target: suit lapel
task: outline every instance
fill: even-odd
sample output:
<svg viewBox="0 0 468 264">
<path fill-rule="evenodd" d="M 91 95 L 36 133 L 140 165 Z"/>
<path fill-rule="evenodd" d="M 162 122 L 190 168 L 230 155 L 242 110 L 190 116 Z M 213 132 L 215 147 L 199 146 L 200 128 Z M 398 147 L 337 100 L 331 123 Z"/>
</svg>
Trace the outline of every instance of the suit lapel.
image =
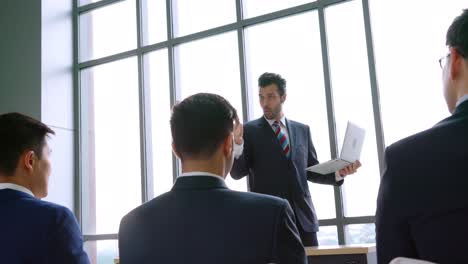
<svg viewBox="0 0 468 264">
<path fill-rule="evenodd" d="M 288 132 L 289 137 L 289 141 L 291 156 L 291 160 L 292 160 L 295 154 L 295 148 L 296 130 L 292 123 L 287 119 L 286 120 L 286 125 Z"/>
</svg>

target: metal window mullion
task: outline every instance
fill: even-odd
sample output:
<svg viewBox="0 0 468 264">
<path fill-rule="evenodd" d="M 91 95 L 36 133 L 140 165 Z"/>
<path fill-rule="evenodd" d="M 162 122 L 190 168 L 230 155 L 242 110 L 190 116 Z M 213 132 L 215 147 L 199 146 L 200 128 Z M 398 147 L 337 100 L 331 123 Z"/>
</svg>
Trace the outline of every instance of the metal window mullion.
<svg viewBox="0 0 468 264">
<path fill-rule="evenodd" d="M 78 68 L 81 70 L 103 64 L 109 63 L 127 58 L 133 57 L 138 55 L 139 52 L 138 49 L 135 49 L 131 50 L 112 55 L 96 59 L 91 60 L 84 62 L 78 63 Z"/>
<path fill-rule="evenodd" d="M 326 32 L 325 15 L 324 6 L 319 6 L 318 10 L 322 52 L 323 69 L 324 77 L 325 91 L 327 106 L 328 122 L 330 146 L 331 154 L 332 158 L 336 158 L 338 152 L 335 121 L 335 117 L 333 101 L 333 95 L 329 62 L 328 47 L 327 35 Z M 344 234 L 343 217 L 344 219 L 342 193 L 340 187 L 334 187 L 335 206 L 336 214 L 337 228 L 339 245 L 345 244 Z"/>
<path fill-rule="evenodd" d="M 343 221 L 343 222 L 345 225 L 358 224 L 366 224 L 375 223 L 375 216 L 359 216 L 357 217 L 345 217 Z"/>
<path fill-rule="evenodd" d="M 84 242 L 91 241 L 108 240 L 116 240 L 118 239 L 118 235 L 117 233 L 114 233 L 110 234 L 105 234 L 87 235 L 83 235 L 83 238 Z"/>
<path fill-rule="evenodd" d="M 174 52 L 174 45 L 173 41 L 174 35 L 173 30 L 172 1 L 170 0 L 166 0 L 166 8 L 167 30 L 167 38 L 169 42 L 168 49 L 168 59 L 169 75 L 170 103 L 171 109 L 176 102 L 178 96 L 175 78 Z M 177 171 L 179 170 L 177 157 L 172 153 L 173 175 L 173 181 L 175 181 L 179 172 Z"/>
<path fill-rule="evenodd" d="M 81 6 L 75 5 L 76 8 L 77 6 L 77 11 L 78 15 L 80 15 L 84 13 L 93 11 L 100 8 L 105 7 L 119 2 L 126 1 L 124 0 L 102 0 L 100 1 L 88 4 Z"/>
<path fill-rule="evenodd" d="M 379 164 L 380 175 L 382 175 L 384 167 L 384 155 L 385 145 L 383 127 L 381 115 L 380 102 L 379 91 L 376 70 L 373 41 L 371 26 L 369 4 L 368 0 L 362 0 L 363 14 L 367 48 L 368 61 L 370 82 L 371 86 L 372 101 L 374 118 L 375 129 Z"/>
<path fill-rule="evenodd" d="M 74 161 L 75 165 L 74 176 L 74 213 L 80 226 L 81 230 L 83 230 L 82 215 L 82 203 L 81 199 L 82 189 L 82 162 L 81 164 L 82 156 L 81 136 L 82 132 L 80 118 L 81 120 L 81 100 L 80 89 L 78 60 L 79 52 L 79 34 L 78 11 L 78 0 L 73 0 L 72 14 L 73 38 L 73 67 L 74 107 L 73 105 L 74 113 Z"/>
<path fill-rule="evenodd" d="M 146 84 L 145 86 L 144 61 L 143 54 L 139 51 L 137 56 L 138 64 L 138 79 L 139 99 L 140 121 L 140 151 L 141 173 L 141 194 L 142 204 L 153 197 L 153 186 L 152 153 L 151 114 L 150 97 Z M 136 0 L 137 37 L 137 50 L 140 50 L 143 43 L 143 35 L 142 1 L 144 0 Z"/>
<path fill-rule="evenodd" d="M 243 19 L 242 6 L 242 0 L 236 0 L 236 5 L 237 27 L 238 50 L 239 60 L 239 69 L 241 85 L 241 96 L 242 100 L 243 120 L 244 123 L 249 120 L 250 112 L 251 110 L 249 106 L 250 101 L 249 100 L 249 95 L 246 80 L 246 69 L 245 44 L 244 29 L 240 23 Z"/>
</svg>

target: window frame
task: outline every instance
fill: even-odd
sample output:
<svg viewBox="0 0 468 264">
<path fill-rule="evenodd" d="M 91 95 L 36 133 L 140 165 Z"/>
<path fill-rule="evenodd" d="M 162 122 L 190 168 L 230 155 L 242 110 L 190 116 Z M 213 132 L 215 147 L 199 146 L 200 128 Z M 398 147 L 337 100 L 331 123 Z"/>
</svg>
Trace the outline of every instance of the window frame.
<svg viewBox="0 0 468 264">
<path fill-rule="evenodd" d="M 76 151 L 75 156 L 75 213 L 79 222 L 82 226 L 82 176 L 85 171 L 86 161 L 82 156 L 86 134 L 82 132 L 85 116 L 81 114 L 87 98 L 81 93 L 80 84 L 80 72 L 84 69 L 127 58 L 136 56 L 138 61 L 138 77 L 140 112 L 141 185 L 142 194 L 141 201 L 143 203 L 153 198 L 153 176 L 151 146 L 146 144 L 151 144 L 151 113 L 149 103 L 150 98 L 148 88 L 145 84 L 145 67 L 144 56 L 148 53 L 161 49 L 168 49 L 168 54 L 170 97 L 170 106 L 174 105 L 181 92 L 177 90 L 176 79 L 176 63 L 174 51 L 177 45 L 231 31 L 237 31 L 240 76 L 243 119 L 246 123 L 253 112 L 252 104 L 256 101 L 255 92 L 248 90 L 246 68 L 244 28 L 250 26 L 314 10 L 318 10 L 321 41 L 324 78 L 328 123 L 331 158 L 336 158 L 338 154 L 338 149 L 333 102 L 333 91 L 331 81 L 325 15 L 325 9 L 332 5 L 344 3 L 351 1 L 362 1 L 364 25 L 367 50 L 372 103 L 380 173 L 383 171 L 383 158 L 385 146 L 381 115 L 378 85 L 377 81 L 369 7 L 369 0 L 319 0 L 254 17 L 244 19 L 242 13 L 242 0 L 236 0 L 236 22 L 178 37 L 174 36 L 173 27 L 172 0 L 166 0 L 167 40 L 149 45 L 144 45 L 145 34 L 143 26 L 147 12 L 143 10 L 144 0 L 136 0 L 135 8 L 137 23 L 137 48 L 101 58 L 79 62 L 79 21 L 80 15 L 125 0 L 106 0 L 79 6 L 79 0 L 73 0 L 73 33 L 74 79 L 75 125 L 77 129 L 75 136 Z M 343 195 L 340 187 L 334 187 L 336 218 L 319 220 L 320 226 L 336 226 L 340 246 L 346 244 L 345 231 L 345 226 L 353 224 L 370 224 L 375 223 L 375 216 L 345 217 L 343 207 Z M 119 235 L 115 234 L 83 234 L 84 241 L 92 241 L 117 239 Z M 173 180 L 175 180 L 180 167 L 174 154 L 172 158 L 173 168 Z"/>
</svg>

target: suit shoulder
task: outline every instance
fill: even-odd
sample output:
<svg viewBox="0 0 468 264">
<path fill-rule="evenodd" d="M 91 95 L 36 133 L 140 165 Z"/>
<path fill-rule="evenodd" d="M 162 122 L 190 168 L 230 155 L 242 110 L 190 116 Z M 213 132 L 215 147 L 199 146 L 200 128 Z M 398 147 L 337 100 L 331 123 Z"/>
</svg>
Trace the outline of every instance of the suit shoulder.
<svg viewBox="0 0 468 264">
<path fill-rule="evenodd" d="M 40 200 L 36 200 L 31 202 L 35 204 L 35 207 L 40 208 L 41 208 L 45 211 L 49 211 L 47 212 L 52 213 L 59 215 L 64 215 L 66 216 L 73 215 L 72 211 L 71 213 L 71 210 L 64 206 L 51 202 Z"/>
<path fill-rule="evenodd" d="M 163 194 L 162 194 L 143 204 L 136 207 L 129 212 L 123 217 L 121 222 L 129 221 L 132 219 L 138 219 L 146 214 L 150 212 L 154 209 L 154 207 L 164 203 L 164 199 L 165 200 L 169 197 L 170 193 L 171 192 L 167 192 Z"/>
<path fill-rule="evenodd" d="M 305 124 L 289 119 L 287 119 L 287 123 L 288 121 L 290 125 L 293 126 L 297 127 L 298 128 L 305 129 L 309 129 L 309 126 Z"/>
<path fill-rule="evenodd" d="M 239 201 L 246 201 L 251 203 L 256 206 L 269 206 L 273 208 L 281 208 L 285 206 L 288 202 L 284 199 L 275 196 L 264 194 L 255 193 L 249 192 L 247 192 L 229 191 L 236 195 L 240 197 Z"/>
<path fill-rule="evenodd" d="M 428 142 L 436 139 L 438 135 L 443 135 L 445 127 L 441 126 L 436 126 L 425 130 L 409 136 L 399 140 L 386 148 L 386 153 L 396 153 L 404 155 L 406 153 L 413 153 L 419 149 L 426 149 Z"/>
<path fill-rule="evenodd" d="M 244 128 L 248 128 L 247 129 L 251 128 L 256 127 L 261 124 L 263 117 L 249 121 L 244 124 Z"/>
</svg>

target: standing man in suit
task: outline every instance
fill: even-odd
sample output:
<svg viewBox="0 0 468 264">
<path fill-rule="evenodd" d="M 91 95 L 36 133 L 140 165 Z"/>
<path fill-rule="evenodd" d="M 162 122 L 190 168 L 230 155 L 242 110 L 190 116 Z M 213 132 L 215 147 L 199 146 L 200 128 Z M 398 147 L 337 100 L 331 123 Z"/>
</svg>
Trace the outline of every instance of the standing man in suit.
<svg viewBox="0 0 468 264">
<path fill-rule="evenodd" d="M 442 72 L 444 95 L 451 116 L 441 121 L 432 128 L 404 139 L 387 147 L 385 154 L 386 165 L 381 181 L 377 203 L 376 225 L 377 254 L 379 263 L 387 263 L 396 257 L 407 257 L 442 263 L 468 263 L 468 257 L 466 253 L 468 233 L 468 85 L 468 10 L 464 10 L 462 14 L 455 19 L 449 28 L 446 37 L 448 53 L 439 60 Z"/>
<path fill-rule="evenodd" d="M 311 200 L 307 180 L 319 183 L 340 186 L 345 176 L 354 173 L 360 165 L 359 161 L 335 173 L 324 175 L 306 171 L 307 167 L 318 164 L 317 155 L 311 139 L 310 130 L 308 126 L 285 118 L 282 107 L 286 99 L 286 81 L 280 75 L 273 73 L 265 73 L 260 76 L 258 81 L 259 89 L 259 100 L 264 114 L 261 118 L 246 123 L 243 130 L 238 130 L 235 136 L 236 158 L 230 175 L 236 180 L 248 175 L 250 191 L 280 197 L 288 200 L 294 211 L 302 241 L 305 246 L 318 246 L 317 233 L 319 226 L 314 206 Z"/>
<path fill-rule="evenodd" d="M 122 219 L 119 232 L 120 264 L 171 263 L 175 264 L 190 263 L 218 264 L 259 263 L 306 263 L 305 251 L 298 234 L 292 210 L 286 200 L 271 196 L 234 191 L 227 189 L 224 179 L 231 169 L 233 161 L 233 131 L 240 128 L 236 111 L 229 102 L 220 96 L 212 94 L 197 94 L 187 98 L 173 108 L 171 126 L 174 153 L 180 158 L 182 165 L 182 173 L 177 179 L 172 190 L 133 210 Z"/>
<path fill-rule="evenodd" d="M 70 210 L 62 206 L 39 200 L 47 196 L 48 190 L 48 181 L 51 169 L 49 158 L 51 151 L 46 141 L 47 134 L 55 134 L 52 130 L 43 123 L 18 113 L 0 114 L 0 263 L 19 264 L 33 263 L 44 264 L 61 264 L 65 263 L 82 264 L 90 263 L 84 251 L 82 237 L 77 223 L 74 216 Z"/>
</svg>

